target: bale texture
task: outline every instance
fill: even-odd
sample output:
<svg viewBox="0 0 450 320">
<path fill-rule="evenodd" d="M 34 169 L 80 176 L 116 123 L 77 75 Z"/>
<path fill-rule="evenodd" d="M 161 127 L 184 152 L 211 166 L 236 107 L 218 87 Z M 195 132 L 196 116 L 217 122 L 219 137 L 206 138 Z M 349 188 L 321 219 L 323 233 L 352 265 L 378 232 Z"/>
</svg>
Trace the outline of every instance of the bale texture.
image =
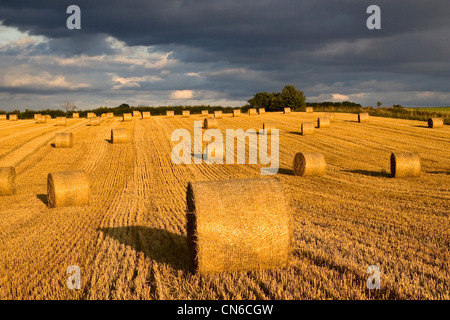
<svg viewBox="0 0 450 320">
<path fill-rule="evenodd" d="M 7 120 L 7 115 L 5 114 L 0 114 L 0 120 Z"/>
<path fill-rule="evenodd" d="M 9 120 L 12 121 L 18 121 L 18 115 L 16 114 L 10 114 L 9 116 Z"/>
<path fill-rule="evenodd" d="M 114 113 L 112 112 L 110 112 L 106 114 L 106 118 L 109 119 L 113 119 L 114 117 Z"/>
<path fill-rule="evenodd" d="M 223 117 L 222 112 L 223 111 L 214 111 L 214 118 L 219 119 L 221 119 Z"/>
<path fill-rule="evenodd" d="M 66 117 L 57 117 L 56 120 L 56 126 L 66 126 L 67 122 L 66 124 Z"/>
<path fill-rule="evenodd" d="M 86 172 L 82 170 L 72 171 L 49 173 L 47 179 L 48 205 L 51 208 L 73 206 L 89 205 L 89 196 L 90 192 L 89 181 Z"/>
<path fill-rule="evenodd" d="M 96 117 L 96 114 L 92 112 L 88 112 L 87 115 L 87 119 L 90 119 Z"/>
<path fill-rule="evenodd" d="M 208 110 L 202 110 L 201 113 L 202 116 L 208 116 L 209 114 Z"/>
<path fill-rule="evenodd" d="M 40 114 L 34 114 L 34 120 L 35 120 L 42 115 Z"/>
<path fill-rule="evenodd" d="M 272 130 L 275 129 L 276 129 L 276 123 L 274 121 L 270 121 L 268 122 L 264 122 L 263 125 L 263 129 L 265 134 L 271 134 Z"/>
<path fill-rule="evenodd" d="M 133 115 L 132 117 L 132 113 L 124 113 L 123 116 L 123 121 L 132 121 Z"/>
<path fill-rule="evenodd" d="M 141 112 L 139 111 L 133 111 L 132 114 L 133 117 L 141 117 Z"/>
<path fill-rule="evenodd" d="M 431 128 L 440 128 L 444 127 L 444 123 L 443 118 L 429 118 L 428 121 L 428 127 Z"/>
<path fill-rule="evenodd" d="M 37 115 L 36 119 L 36 123 L 46 123 L 47 117 L 44 115 Z"/>
<path fill-rule="evenodd" d="M 0 196 L 14 195 L 16 190 L 15 185 L 15 175 L 16 177 L 15 168 L 13 167 L 0 167 Z"/>
<path fill-rule="evenodd" d="M 100 126 L 100 122 L 101 118 L 99 117 L 93 117 L 95 118 L 90 118 L 90 126 Z"/>
<path fill-rule="evenodd" d="M 301 134 L 304 135 L 313 135 L 314 133 L 315 127 L 314 122 L 303 122 L 301 125 Z"/>
<path fill-rule="evenodd" d="M 174 116 L 174 111 L 173 110 L 170 110 L 166 111 L 166 117 L 171 118 L 175 117 Z"/>
<path fill-rule="evenodd" d="M 101 118 L 106 118 L 107 117 L 106 113 L 102 113 L 101 116 Z"/>
<path fill-rule="evenodd" d="M 291 112 L 291 108 L 284 108 L 283 111 L 284 114 L 287 114 Z"/>
<path fill-rule="evenodd" d="M 329 118 L 323 117 L 319 117 L 317 121 L 317 124 L 318 128 L 329 128 L 331 124 L 331 122 Z"/>
<path fill-rule="evenodd" d="M 421 163 L 419 155 L 415 152 L 407 153 L 395 153 L 393 152 L 390 157 L 391 169 L 391 173 L 392 177 L 397 178 L 412 177 L 416 177 L 420 175 L 421 171 Z"/>
<path fill-rule="evenodd" d="M 187 189 L 187 235 L 189 266 L 196 272 L 204 274 L 228 271 L 248 271 L 287 267 L 290 261 L 292 248 L 292 216 L 287 207 L 283 187 L 280 181 L 274 178 L 267 179 L 246 179 L 219 181 L 197 182 L 189 182 Z"/>
<path fill-rule="evenodd" d="M 111 130 L 111 139 L 112 143 L 124 143 L 128 141 L 128 134 L 126 129 L 124 128 L 117 128 Z"/>
<path fill-rule="evenodd" d="M 294 159 L 293 166 L 294 175 L 299 176 L 320 176 L 325 175 L 326 171 L 326 162 L 323 154 L 316 152 L 312 152 L 302 153 L 300 152 L 295 155 Z"/>
<path fill-rule="evenodd" d="M 257 113 L 257 109 L 256 108 L 252 108 L 248 110 L 248 115 L 256 115 Z"/>
<path fill-rule="evenodd" d="M 182 113 L 182 117 L 186 118 L 190 117 L 190 111 L 188 110 L 183 110 Z"/>
<path fill-rule="evenodd" d="M 233 109 L 233 117 L 240 117 L 241 115 L 241 110 L 239 109 Z"/>
<path fill-rule="evenodd" d="M 48 119 L 52 119 L 52 116 L 50 115 L 45 115 L 45 117 L 48 121 Z"/>
<path fill-rule="evenodd" d="M 79 113 L 73 113 L 72 116 L 72 118 L 79 118 Z"/>
<path fill-rule="evenodd" d="M 305 111 L 308 113 L 313 113 L 313 107 L 306 107 Z"/>
<path fill-rule="evenodd" d="M 142 112 L 142 119 L 150 119 L 151 117 L 151 113 L 147 111 L 148 112 Z"/>
<path fill-rule="evenodd" d="M 205 118 L 204 121 L 203 128 L 206 129 L 211 129 L 218 128 L 218 123 L 216 119 L 212 118 Z"/>
<path fill-rule="evenodd" d="M 258 113 L 261 114 L 265 114 L 265 109 L 263 108 L 258 108 Z"/>
<path fill-rule="evenodd" d="M 73 133 L 57 133 L 55 136 L 55 148 L 71 148 L 73 145 Z"/>
<path fill-rule="evenodd" d="M 358 122 L 360 123 L 365 122 L 369 122 L 369 114 L 367 113 L 359 113 L 358 116 Z"/>
</svg>

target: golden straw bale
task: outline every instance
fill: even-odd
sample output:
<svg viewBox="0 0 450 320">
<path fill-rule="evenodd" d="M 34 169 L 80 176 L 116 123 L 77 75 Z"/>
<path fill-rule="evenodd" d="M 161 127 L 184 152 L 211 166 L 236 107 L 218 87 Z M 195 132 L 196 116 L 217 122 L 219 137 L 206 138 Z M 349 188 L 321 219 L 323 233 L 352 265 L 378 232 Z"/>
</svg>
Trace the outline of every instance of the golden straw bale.
<svg viewBox="0 0 450 320">
<path fill-rule="evenodd" d="M 47 117 L 44 115 L 37 115 L 36 119 L 36 123 L 46 123 Z"/>
<path fill-rule="evenodd" d="M 34 114 L 34 120 L 38 120 L 36 119 L 42 115 L 40 114 Z"/>
<path fill-rule="evenodd" d="M 428 127 L 431 128 L 440 128 L 444 127 L 444 123 L 443 118 L 429 118 L 428 121 Z"/>
<path fill-rule="evenodd" d="M 106 113 L 102 113 L 101 116 L 101 118 L 106 118 L 107 117 Z"/>
<path fill-rule="evenodd" d="M 16 190 L 15 185 L 15 178 L 16 174 L 15 169 L 14 167 L 0 167 L 0 196 L 14 195 Z"/>
<path fill-rule="evenodd" d="M 241 110 L 239 109 L 233 109 L 233 117 L 240 117 L 241 115 Z"/>
<path fill-rule="evenodd" d="M 139 111 L 133 111 L 132 114 L 133 117 L 141 117 L 141 112 Z"/>
<path fill-rule="evenodd" d="M 216 119 L 212 118 L 205 118 L 204 121 L 203 128 L 205 129 L 209 129 L 218 128 L 218 123 Z"/>
<path fill-rule="evenodd" d="M 88 112 L 87 115 L 87 119 L 90 119 L 96 117 L 96 114 L 92 112 Z"/>
<path fill-rule="evenodd" d="M 142 112 L 142 119 L 150 119 L 151 117 L 151 113 L 148 111 L 144 112 Z"/>
<path fill-rule="evenodd" d="M 256 108 L 252 108 L 248 110 L 248 115 L 256 115 L 257 113 L 257 109 Z"/>
<path fill-rule="evenodd" d="M 72 116 L 72 118 L 79 118 L 79 113 L 77 112 L 78 113 L 73 113 Z"/>
<path fill-rule="evenodd" d="M 219 119 L 221 119 L 223 117 L 222 112 L 223 111 L 217 110 L 219 111 L 214 111 L 214 118 Z"/>
<path fill-rule="evenodd" d="M 303 122 L 301 125 L 301 134 L 304 135 L 313 135 L 315 130 L 315 127 L 314 122 Z"/>
<path fill-rule="evenodd" d="M 300 152 L 295 155 L 294 159 L 293 166 L 294 175 L 299 176 L 321 176 L 326 174 L 326 162 L 323 154 L 316 152 L 308 152 L 302 153 Z"/>
<path fill-rule="evenodd" d="M 57 133 L 55 136 L 55 148 L 71 148 L 73 145 L 73 133 Z"/>
<path fill-rule="evenodd" d="M 171 118 L 172 118 L 176 115 L 174 115 L 174 111 L 172 110 L 167 110 L 166 113 L 166 117 Z"/>
<path fill-rule="evenodd" d="M 269 122 L 264 122 L 263 125 L 263 129 L 265 134 L 271 134 L 271 131 L 274 129 L 276 129 L 276 123 L 273 121 L 267 121 Z"/>
<path fill-rule="evenodd" d="M 329 128 L 331 124 L 330 119 L 328 118 L 323 117 L 319 117 L 317 121 L 318 127 L 319 128 Z"/>
<path fill-rule="evenodd" d="M 48 206 L 51 208 L 73 206 L 89 205 L 90 192 L 89 181 L 88 177 L 85 171 L 81 170 L 72 171 L 49 173 L 47 179 Z"/>
<path fill-rule="evenodd" d="M 182 113 L 182 117 L 186 118 L 190 117 L 190 110 L 183 110 Z"/>
<path fill-rule="evenodd" d="M 10 114 L 9 116 L 9 120 L 12 121 L 18 121 L 18 115 L 16 114 Z"/>
<path fill-rule="evenodd" d="M 291 108 L 287 107 L 283 109 L 283 113 L 286 114 L 291 113 Z"/>
<path fill-rule="evenodd" d="M 113 112 L 109 112 L 106 114 L 106 118 L 109 119 L 113 119 L 114 117 L 114 113 Z"/>
<path fill-rule="evenodd" d="M 305 113 L 313 113 L 313 107 L 306 107 L 305 111 L 307 112 Z"/>
<path fill-rule="evenodd" d="M 65 126 L 67 125 L 66 118 L 67 117 L 57 117 L 56 120 L 56 126 Z"/>
<path fill-rule="evenodd" d="M 132 121 L 133 115 L 132 117 L 132 113 L 124 113 L 123 115 L 123 119 L 124 123 L 126 121 Z"/>
<path fill-rule="evenodd" d="M 365 122 L 369 122 L 369 113 L 359 113 L 358 116 L 358 122 L 360 123 Z"/>
<path fill-rule="evenodd" d="M 188 184 L 186 196 L 187 200 L 187 235 L 189 268 L 200 274 L 207 274 L 219 272 L 260 270 L 288 267 L 291 259 L 293 231 L 292 224 L 292 214 L 287 205 L 282 183 L 275 178 L 261 179 L 245 179 L 220 181 L 192 182 Z"/>
<path fill-rule="evenodd" d="M 201 113 L 202 116 L 208 116 L 209 114 L 208 110 L 202 110 Z"/>
<path fill-rule="evenodd" d="M 117 128 L 111 130 L 111 142 L 114 143 L 124 143 L 128 141 L 128 134 L 126 129 L 124 128 Z"/>
<path fill-rule="evenodd" d="M 45 115 L 46 120 L 51 119 L 52 119 L 52 116 L 50 115 Z"/>
<path fill-rule="evenodd" d="M 419 155 L 415 152 L 403 153 L 395 153 L 393 152 L 390 157 L 391 167 L 391 173 L 392 177 L 398 178 L 409 177 L 416 177 L 420 175 L 421 171 L 421 163 Z"/>
<path fill-rule="evenodd" d="M 263 108 L 258 108 L 258 114 L 265 114 L 265 109 Z"/>
<path fill-rule="evenodd" d="M 100 126 L 101 118 L 99 117 L 93 117 L 95 118 L 90 118 L 90 126 Z"/>
<path fill-rule="evenodd" d="M 0 114 L 0 120 L 7 120 L 7 115 L 5 114 Z"/>
</svg>

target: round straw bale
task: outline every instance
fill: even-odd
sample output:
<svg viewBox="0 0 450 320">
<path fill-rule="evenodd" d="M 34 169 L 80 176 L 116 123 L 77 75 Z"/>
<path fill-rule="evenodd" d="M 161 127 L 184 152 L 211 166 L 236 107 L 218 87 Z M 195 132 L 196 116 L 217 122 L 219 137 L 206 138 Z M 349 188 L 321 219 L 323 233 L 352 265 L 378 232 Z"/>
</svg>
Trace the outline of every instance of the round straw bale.
<svg viewBox="0 0 450 320">
<path fill-rule="evenodd" d="M 9 116 L 9 120 L 12 121 L 18 121 L 18 115 L 16 114 L 10 114 Z"/>
<path fill-rule="evenodd" d="M 7 120 L 7 115 L 5 114 L 0 114 L 0 120 Z"/>
<path fill-rule="evenodd" d="M 421 171 L 421 163 L 419 155 L 415 152 L 405 153 L 395 153 L 393 152 L 390 157 L 391 167 L 391 173 L 392 177 L 398 178 L 409 177 L 415 177 L 420 175 Z"/>
<path fill-rule="evenodd" d="M 166 116 L 169 118 L 173 118 L 174 116 L 174 111 L 173 110 L 170 110 L 166 111 Z"/>
<path fill-rule="evenodd" d="M 241 110 L 239 109 L 233 109 L 233 117 L 240 117 L 241 115 Z"/>
<path fill-rule="evenodd" d="M 46 123 L 47 117 L 44 115 L 37 115 L 36 119 L 36 123 Z"/>
<path fill-rule="evenodd" d="M 301 134 L 304 135 L 310 135 L 314 134 L 315 127 L 314 122 L 303 122 L 301 125 Z"/>
<path fill-rule="evenodd" d="M 330 119 L 325 117 L 319 117 L 317 121 L 318 127 L 319 128 L 329 128 L 330 126 Z"/>
<path fill-rule="evenodd" d="M 205 118 L 204 121 L 203 128 L 205 129 L 209 129 L 218 128 L 218 123 L 216 119 L 212 118 Z"/>
<path fill-rule="evenodd" d="M 141 112 L 139 111 L 133 111 L 132 114 L 133 117 L 141 117 Z"/>
<path fill-rule="evenodd" d="M 52 116 L 50 115 L 45 115 L 45 117 L 48 121 L 48 119 L 52 119 Z"/>
<path fill-rule="evenodd" d="M 101 116 L 101 118 L 106 118 L 106 113 L 102 113 Z"/>
<path fill-rule="evenodd" d="M 55 148 L 71 148 L 73 145 L 73 133 L 57 133 L 55 136 Z"/>
<path fill-rule="evenodd" d="M 114 143 L 124 143 L 128 141 L 128 134 L 126 129 L 124 128 L 117 128 L 111 130 L 111 141 Z"/>
<path fill-rule="evenodd" d="M 151 113 L 147 111 L 148 112 L 142 112 L 142 119 L 150 119 L 151 117 Z"/>
<path fill-rule="evenodd" d="M 306 107 L 305 111 L 308 113 L 313 113 L 313 107 Z"/>
<path fill-rule="evenodd" d="M 263 129 L 265 134 L 271 134 L 271 130 L 274 129 L 276 129 L 276 123 L 274 121 L 270 121 L 268 122 L 264 122 L 263 125 Z"/>
<path fill-rule="evenodd" d="M 219 111 L 214 111 L 214 118 L 219 119 L 221 119 L 223 117 L 222 112 L 223 111 L 217 110 Z"/>
<path fill-rule="evenodd" d="M 208 110 L 202 110 L 201 113 L 202 116 L 208 116 L 209 114 Z"/>
<path fill-rule="evenodd" d="M 360 123 L 365 122 L 369 122 L 369 114 L 367 113 L 359 113 L 358 116 L 358 122 Z"/>
<path fill-rule="evenodd" d="M 330 119 L 330 122 L 334 122 L 334 118 L 335 114 L 333 113 L 326 113 L 325 112 L 324 117 L 326 117 Z"/>
<path fill-rule="evenodd" d="M 56 120 L 56 126 L 66 126 L 66 117 L 57 117 Z"/>
<path fill-rule="evenodd" d="M 89 182 L 86 172 L 82 170 L 72 171 L 49 173 L 47 179 L 48 205 L 51 208 L 71 206 L 80 206 L 89 204 L 89 195 L 90 191 Z"/>
<path fill-rule="evenodd" d="M 190 110 L 183 110 L 182 113 L 182 117 L 186 118 L 189 117 L 190 117 Z"/>
<path fill-rule="evenodd" d="M 300 152 L 295 155 L 294 159 L 293 166 L 294 175 L 299 176 L 318 176 L 325 175 L 326 171 L 326 162 L 323 154 L 316 152 L 312 152 L 302 153 Z"/>
<path fill-rule="evenodd" d="M 291 108 L 287 107 L 283 109 L 283 113 L 286 114 L 290 113 L 291 112 Z"/>
<path fill-rule="evenodd" d="M 100 122 L 101 118 L 99 117 L 92 117 L 94 118 L 90 118 L 90 126 L 100 126 Z"/>
<path fill-rule="evenodd" d="M 123 116 L 123 121 L 132 121 L 132 113 L 124 113 Z"/>
<path fill-rule="evenodd" d="M 274 178 L 266 179 L 246 179 L 219 181 L 189 182 L 187 189 L 187 235 L 189 266 L 196 272 L 204 274 L 227 271 L 243 271 L 258 270 L 287 267 L 290 261 L 292 249 L 292 215 L 287 206 L 283 187 L 280 181 Z"/>
<path fill-rule="evenodd" d="M 15 168 L 13 167 L 0 167 L 0 196 L 13 195 L 15 194 L 15 175 L 16 177 Z"/>
<path fill-rule="evenodd" d="M 444 123 L 443 118 L 429 118 L 428 121 L 428 127 L 431 128 L 440 128 L 444 127 Z"/>
<path fill-rule="evenodd" d="M 114 113 L 112 112 L 110 112 L 106 114 L 106 118 L 109 119 L 113 119 L 114 117 Z"/>
<path fill-rule="evenodd" d="M 257 109 L 256 108 L 252 108 L 248 110 L 248 115 L 256 115 L 257 113 Z"/>
<path fill-rule="evenodd" d="M 93 118 L 96 117 L 96 114 L 92 112 L 88 112 L 87 115 L 87 119 Z"/>
<path fill-rule="evenodd" d="M 78 113 L 73 113 L 72 116 L 72 118 L 79 118 L 79 113 L 77 112 Z"/>
<path fill-rule="evenodd" d="M 263 108 L 258 108 L 258 113 L 261 114 L 265 114 L 265 109 Z"/>
</svg>

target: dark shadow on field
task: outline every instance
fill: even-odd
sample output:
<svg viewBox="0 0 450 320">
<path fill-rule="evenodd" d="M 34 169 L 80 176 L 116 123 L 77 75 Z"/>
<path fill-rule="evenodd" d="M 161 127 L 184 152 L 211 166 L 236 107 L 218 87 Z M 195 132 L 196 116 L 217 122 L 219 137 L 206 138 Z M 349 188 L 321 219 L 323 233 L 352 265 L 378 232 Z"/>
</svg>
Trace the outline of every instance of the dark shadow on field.
<svg viewBox="0 0 450 320">
<path fill-rule="evenodd" d="M 105 141 L 106 141 L 110 144 L 114 143 L 113 142 L 112 139 L 105 139 Z"/>
<path fill-rule="evenodd" d="M 301 132 L 291 131 L 287 133 L 291 134 L 298 135 L 302 136 Z"/>
<path fill-rule="evenodd" d="M 389 173 L 385 172 L 380 172 L 364 170 L 344 170 L 344 172 L 348 172 L 353 173 L 360 174 L 368 176 L 379 177 L 384 177 L 389 178 L 393 176 Z"/>
<path fill-rule="evenodd" d="M 97 230 L 104 233 L 108 236 L 115 239 L 123 244 L 131 247 L 135 250 L 141 252 L 150 259 L 160 263 L 166 263 L 178 270 L 187 271 L 188 269 L 186 261 L 188 252 L 186 237 L 181 235 L 170 232 L 162 229 L 140 226 L 126 226 L 124 227 L 100 228 Z"/>
<path fill-rule="evenodd" d="M 360 123 L 356 120 L 343 120 L 343 122 L 356 123 Z"/>
<path fill-rule="evenodd" d="M 447 171 L 429 171 L 425 173 L 434 174 L 443 174 L 450 175 L 450 171 L 446 172 Z"/>
<path fill-rule="evenodd" d="M 46 194 L 37 194 L 36 197 L 40 200 L 47 206 L 48 206 L 48 195 Z"/>
<path fill-rule="evenodd" d="M 50 144 L 52 148 L 56 148 L 55 143 L 52 143 Z"/>
<path fill-rule="evenodd" d="M 413 127 L 424 128 L 430 128 L 426 125 L 416 125 Z"/>
<path fill-rule="evenodd" d="M 292 169 L 280 168 L 278 170 L 278 174 L 287 175 L 293 176 L 294 174 L 293 170 Z"/>
</svg>

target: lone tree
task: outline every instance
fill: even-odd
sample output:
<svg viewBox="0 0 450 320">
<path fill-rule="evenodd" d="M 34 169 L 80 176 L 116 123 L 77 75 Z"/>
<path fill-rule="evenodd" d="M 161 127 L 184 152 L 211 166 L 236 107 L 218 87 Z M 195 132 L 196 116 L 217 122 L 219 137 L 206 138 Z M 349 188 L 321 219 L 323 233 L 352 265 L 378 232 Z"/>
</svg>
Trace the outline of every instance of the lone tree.
<svg viewBox="0 0 450 320">
<path fill-rule="evenodd" d="M 378 101 L 377 102 L 377 107 L 378 107 L 382 106 L 382 102 Z"/>
<path fill-rule="evenodd" d="M 65 102 L 61 102 L 60 104 L 66 111 L 66 113 L 70 113 L 76 111 L 77 109 L 76 105 L 69 101 L 63 101 Z"/>
<path fill-rule="evenodd" d="M 285 107 L 289 107 L 293 110 L 299 110 L 306 107 L 304 92 L 295 89 L 294 85 L 286 85 L 281 92 L 274 92 L 270 93 L 264 92 L 259 92 L 254 95 L 255 96 L 248 101 L 251 107 L 261 108 L 265 108 L 272 111 L 281 111 Z"/>
</svg>

